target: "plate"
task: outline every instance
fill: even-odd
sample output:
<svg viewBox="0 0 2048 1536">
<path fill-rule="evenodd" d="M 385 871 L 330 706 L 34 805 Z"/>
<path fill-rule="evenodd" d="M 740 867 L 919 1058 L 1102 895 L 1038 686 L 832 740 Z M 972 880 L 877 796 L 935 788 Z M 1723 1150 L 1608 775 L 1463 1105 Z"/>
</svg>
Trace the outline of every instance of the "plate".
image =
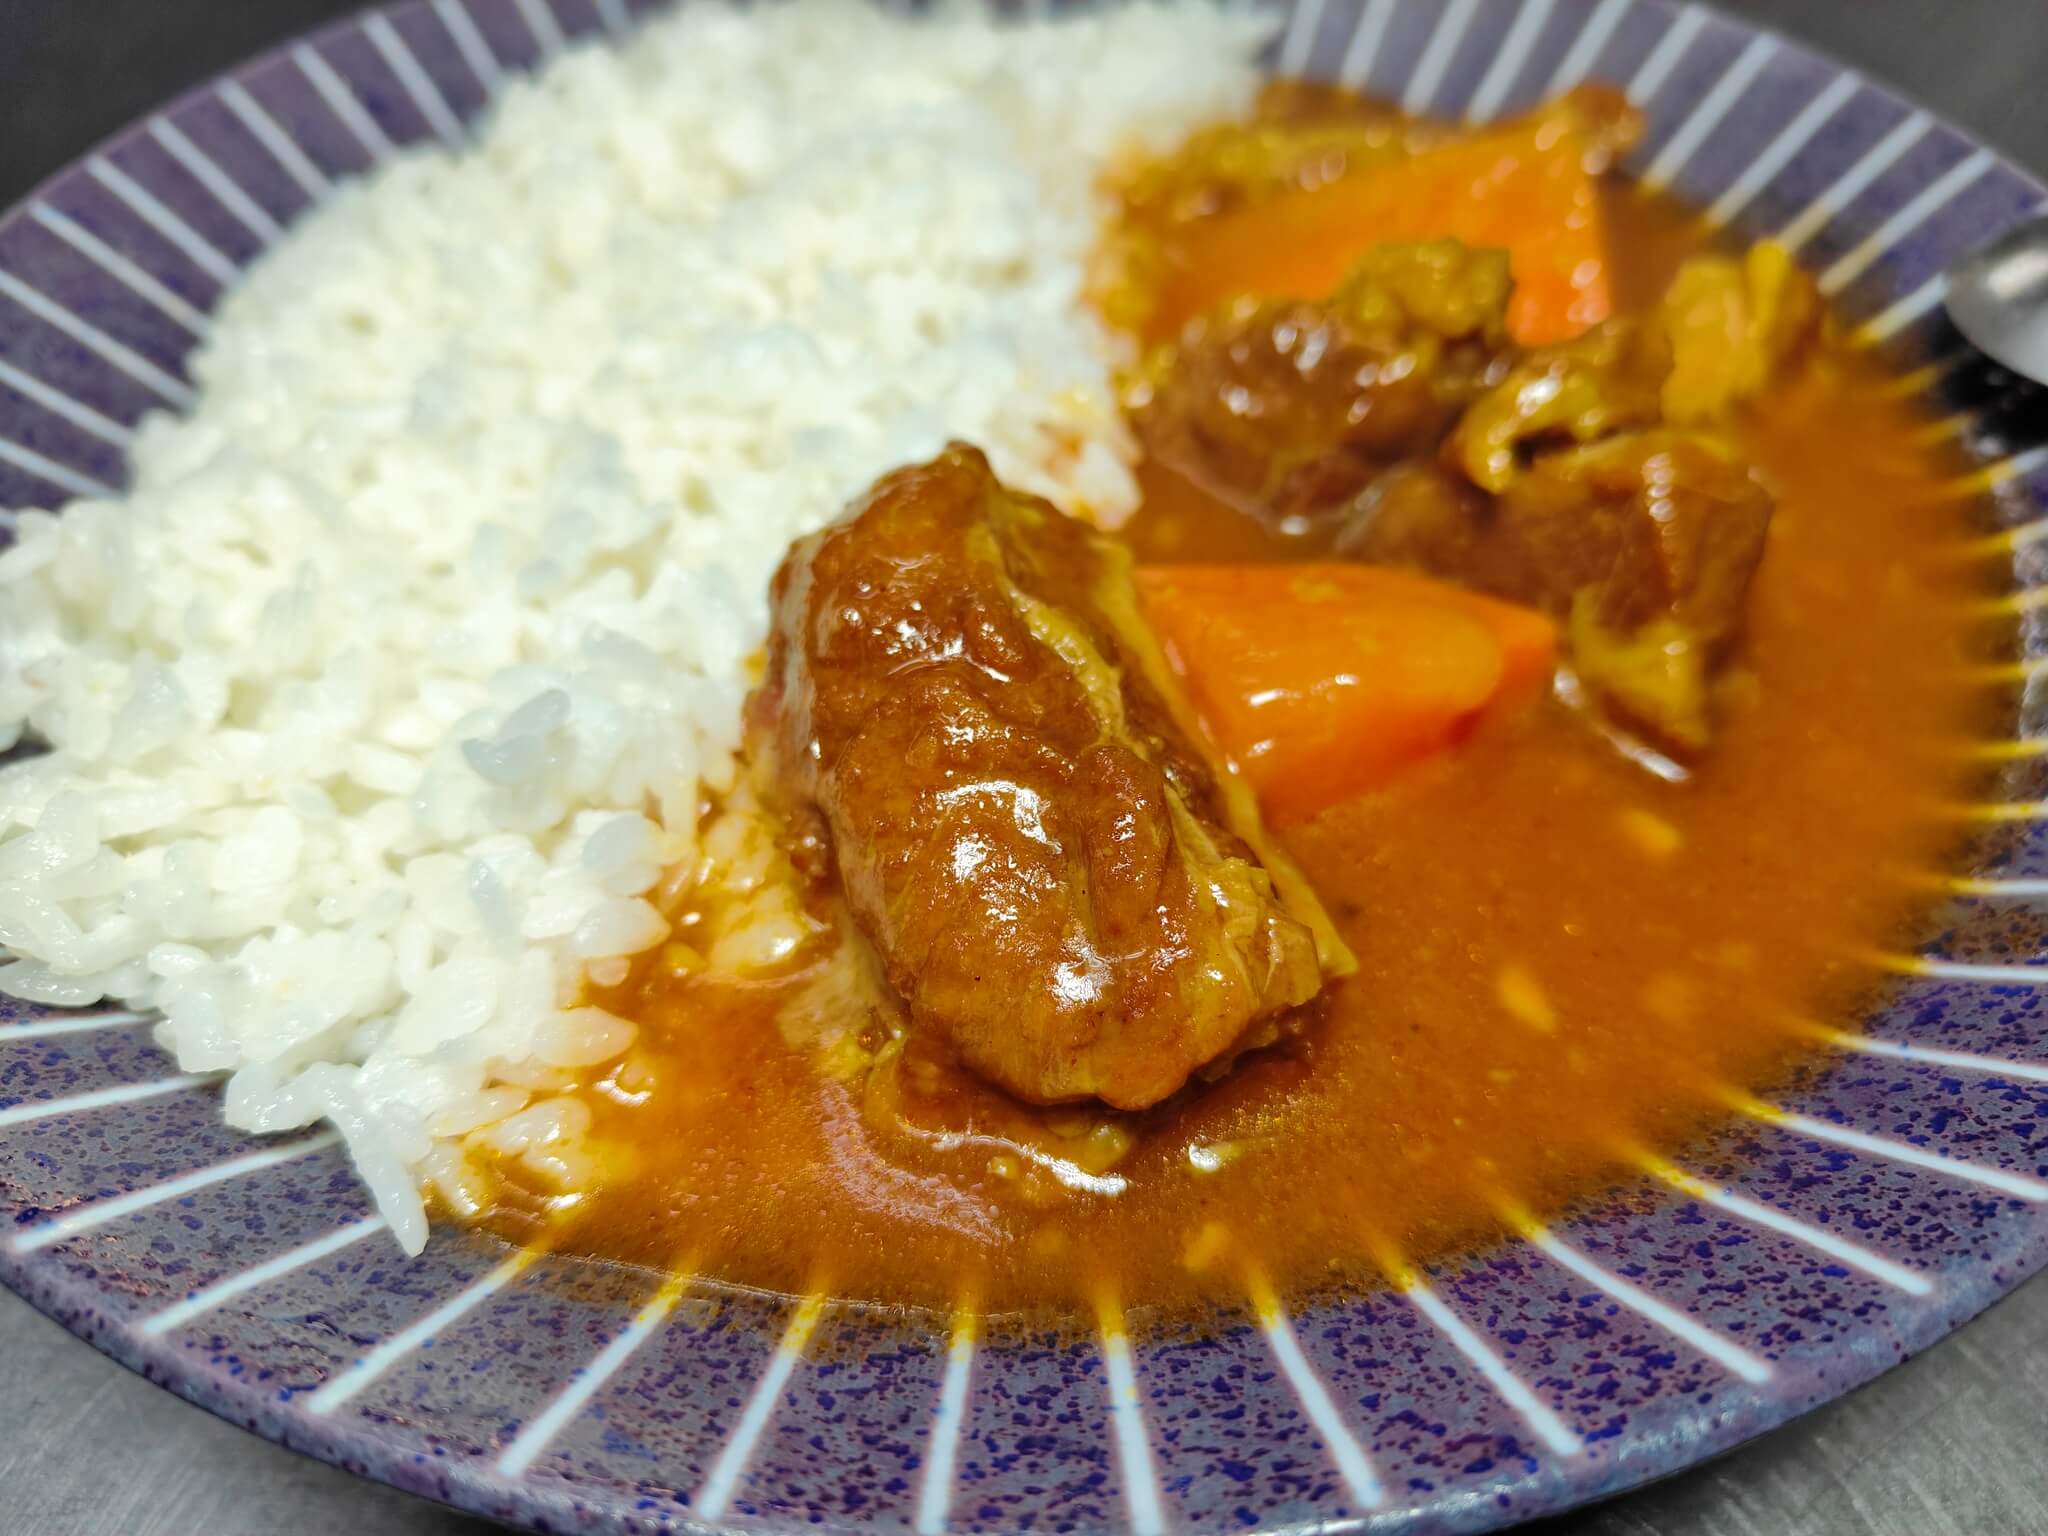
<svg viewBox="0 0 2048 1536">
<path fill-rule="evenodd" d="M 924 1317 L 679 1285 L 637 1272 L 523 1254 L 447 1229 L 415 1260 L 398 1253 L 329 1136 L 251 1143 L 223 1127 L 213 1081 L 178 1074 L 135 1014 L 0 1006 L 0 1279 L 115 1359 L 256 1433 L 397 1486 L 536 1530 L 1098 1531 L 1482 1531 L 1624 1489 L 1723 1450 L 1871 1377 L 1969 1318 L 2048 1260 L 2048 966 L 2036 902 L 2048 893 L 2048 763 L 2025 745 L 2041 710 L 2015 721 L 1995 802 L 1975 808 L 1944 898 L 1881 1011 L 1781 1095 L 1678 1157 L 1660 1188 L 1615 1189 L 1512 1245 L 1437 1270 L 1403 1295 L 1235 1309 L 1185 1333 L 973 1334 Z M 1831 62 L 1708 11 L 1650 0 L 1302 0 L 1275 8 L 1274 67 L 1362 85 L 1416 109 L 1490 118 L 1592 77 L 1626 87 L 1651 124 L 1631 167 L 1747 238 L 1779 233 L 1819 275 L 1864 344 L 1887 350 L 1980 462 L 1957 496 L 1992 490 L 1993 518 L 2016 529 L 2012 599 L 2031 668 L 2048 666 L 2032 600 L 2048 518 L 2048 447 L 2010 430 L 2022 388 L 1966 353 L 1940 313 L 1942 266 L 2048 194 L 1970 139 Z M 0 221 L 0 506 L 57 505 L 122 483 L 124 447 L 140 415 L 190 400 L 182 361 L 245 266 L 341 180 L 428 136 L 457 140 L 509 73 L 534 67 L 581 33 L 628 31 L 635 17 L 613 0 L 436 0 L 366 13 L 210 83 L 115 139 Z"/>
</svg>

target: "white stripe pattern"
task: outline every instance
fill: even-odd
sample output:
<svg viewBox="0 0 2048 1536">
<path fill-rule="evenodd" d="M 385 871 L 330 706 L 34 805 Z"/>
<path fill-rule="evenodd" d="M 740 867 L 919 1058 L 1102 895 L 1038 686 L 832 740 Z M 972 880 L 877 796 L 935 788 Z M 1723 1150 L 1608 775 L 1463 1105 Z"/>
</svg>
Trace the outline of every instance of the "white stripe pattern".
<svg viewBox="0 0 2048 1536">
<path fill-rule="evenodd" d="M 1540 1227 L 1527 1236 L 1529 1241 L 1553 1260 L 1635 1312 L 1680 1339 L 1733 1374 L 1753 1384 L 1767 1380 L 1772 1374 L 1771 1364 L 1718 1333 L 1708 1329 L 1626 1279 L 1609 1272 Z"/>
<path fill-rule="evenodd" d="M 465 136 L 463 125 L 435 83 L 385 14 L 379 11 L 370 13 L 362 25 L 365 34 L 436 135 L 451 146 L 460 144 Z"/>
<path fill-rule="evenodd" d="M 1857 329 L 1851 336 L 1852 344 L 1870 346 L 1887 340 L 1937 307 L 1946 298 L 1947 286 L 1945 274 L 1937 273 L 1909 294 L 1896 301 Z"/>
<path fill-rule="evenodd" d="M 1919 1064 L 1977 1072 L 2025 1081 L 2048 1083 L 2048 1066 L 2003 1060 L 1981 1055 L 1911 1045 L 1838 1031 L 1830 1037 L 1833 1043 L 1847 1050 Z"/>
<path fill-rule="evenodd" d="M 1363 1449 L 1341 1417 L 1326 1388 L 1301 1351 L 1290 1319 L 1276 1302 L 1269 1301 L 1259 1307 L 1259 1323 L 1274 1356 L 1360 1510 L 1377 1507 L 1385 1500 L 1384 1488 Z"/>
<path fill-rule="evenodd" d="M 1705 23 L 1705 14 L 1698 6 L 1688 5 L 1646 58 L 1626 88 L 1627 100 L 1640 107 L 1654 99 Z"/>
<path fill-rule="evenodd" d="M 1814 200 L 1809 206 L 1780 229 L 1775 238 L 1790 250 L 1797 251 L 1856 197 L 1911 149 L 1932 124 L 1925 112 L 1916 111 L 1908 115 L 1870 148 L 1848 171 Z"/>
<path fill-rule="evenodd" d="M 2036 899 L 2048 897 L 2048 878 L 2015 878 L 1993 879 L 1973 879 L 1966 890 L 1961 890 L 1959 894 L 1986 899 Z"/>
<path fill-rule="evenodd" d="M 1394 9 L 1395 0 L 1368 0 L 1355 26 L 1353 34 L 1339 68 L 1339 82 L 1353 88 L 1363 87 L 1366 83 Z"/>
<path fill-rule="evenodd" d="M 1993 482 L 2001 484 L 2015 477 L 2030 475 L 2048 463 L 2048 444 L 2041 444 L 1983 467 L 1969 478 L 1990 477 Z"/>
<path fill-rule="evenodd" d="M 432 7 L 487 96 L 495 96 L 502 83 L 502 69 L 467 9 L 457 0 L 432 0 Z"/>
<path fill-rule="evenodd" d="M 1988 150 L 1976 150 L 1923 189 L 1885 221 L 1871 235 L 1828 267 L 1819 277 L 1818 284 L 1823 293 L 1832 295 L 1840 292 L 1907 235 L 1992 168 L 1995 159 Z"/>
<path fill-rule="evenodd" d="M 532 1262 L 532 1254 L 524 1250 L 503 1261 L 482 1278 L 406 1328 L 376 1346 L 342 1370 L 305 1400 L 309 1413 L 326 1414 L 346 1403 L 384 1374 L 392 1366 L 422 1346 L 430 1344 L 436 1335 L 516 1278 Z"/>
<path fill-rule="evenodd" d="M 195 398 L 192 389 L 131 349 L 81 319 L 4 269 L 0 269 L 0 294 L 91 350 L 117 369 L 150 388 L 165 400 L 180 407 L 189 407 Z"/>
<path fill-rule="evenodd" d="M 41 202 L 30 205 L 29 216 L 39 225 L 67 243 L 194 337 L 203 337 L 210 329 L 206 315 L 71 217 Z"/>
<path fill-rule="evenodd" d="M 77 497 L 111 499 L 118 494 L 115 489 L 86 474 L 25 446 L 0 437 L 0 462 L 8 463 Z M 16 525 L 11 520 L 6 526 L 9 533 L 13 532 Z"/>
<path fill-rule="evenodd" d="M 1650 164 L 1641 178 L 1642 184 L 1654 190 L 1668 186 L 1717 127 L 1771 59 L 1777 48 L 1776 39 L 1766 33 L 1753 38 Z"/>
<path fill-rule="evenodd" d="M 8 363 L 0 359 L 0 384 L 41 406 L 50 413 L 113 445 L 123 446 L 132 441 L 133 433 L 129 428 Z"/>
<path fill-rule="evenodd" d="M 218 89 L 220 98 L 250 134 L 287 172 L 311 201 L 318 203 L 331 193 L 333 185 L 296 142 L 256 100 L 240 82 L 231 79 L 222 82 Z"/>
<path fill-rule="evenodd" d="M 1103 1330 L 1101 1342 L 1110 1419 L 1124 1487 L 1129 1529 L 1133 1536 L 1164 1536 L 1164 1517 L 1129 1342 L 1121 1328 Z"/>
<path fill-rule="evenodd" d="M 545 0 L 514 0 L 514 6 L 536 43 L 543 61 L 551 58 L 565 46 L 565 39 L 558 21 Z"/>
<path fill-rule="evenodd" d="M 0 1027 L 0 1045 L 11 1041 L 90 1032 L 154 1021 L 158 1015 L 124 1011 L 113 1011 L 84 1017 L 57 1017 L 35 1020 L 29 1023 Z"/>
<path fill-rule="evenodd" d="M 555 1438 L 582 1411 L 592 1397 L 622 1367 L 630 1356 L 668 1320 L 680 1297 L 681 1286 L 673 1283 L 663 1285 L 589 1364 L 579 1370 L 567 1387 L 523 1428 L 498 1459 L 498 1470 L 506 1476 L 520 1477 Z"/>
<path fill-rule="evenodd" d="M 276 220 L 175 124 L 165 117 L 150 120 L 149 131 L 153 139 L 226 210 L 264 245 L 273 244 L 283 231 Z"/>
<path fill-rule="evenodd" d="M 1659 1175 L 1682 1192 L 1749 1222 L 1776 1231 L 1910 1295 L 1930 1295 L 1935 1287 L 1927 1277 L 1821 1228 L 1771 1207 L 1736 1194 L 1675 1168 L 1659 1168 Z"/>
<path fill-rule="evenodd" d="M 609 36 L 615 40 L 624 38 L 631 30 L 631 21 L 625 5 L 625 0 L 594 0 L 595 8 L 601 25 Z"/>
<path fill-rule="evenodd" d="M 1936 273 L 1911 292 L 1898 300 L 1856 330 L 1850 338 L 1854 344 L 1869 346 L 1884 342 L 1937 307 L 1947 296 L 1946 274 Z M 1970 349 L 1966 347 L 1941 362 L 1944 367 L 1969 354 Z M 2037 206 L 2031 213 L 2037 214 L 2043 210 Z"/>
<path fill-rule="evenodd" d="M 1501 1360 L 1478 1334 L 1427 1286 L 1416 1281 L 1403 1293 L 1477 1370 L 1496 1394 L 1521 1417 L 1538 1439 L 1557 1455 L 1573 1455 L 1584 1449 L 1578 1435 Z"/>
<path fill-rule="evenodd" d="M 1552 10 L 1554 0 L 1515 0 L 1513 22 L 1466 109 L 1466 118 L 1473 121 L 1489 121 L 1497 114 L 1527 61 L 1535 40 L 1540 34 Z"/>
<path fill-rule="evenodd" d="M 310 44 L 300 43 L 291 48 L 291 58 L 333 114 L 356 139 L 374 164 L 381 163 L 395 153 L 395 147 L 348 85 L 324 58 Z"/>
<path fill-rule="evenodd" d="M 1807 1116 L 1776 1111 L 1757 1117 L 1788 1131 L 1988 1187 L 2013 1197 L 2037 1202 L 2048 1200 L 2048 1185 L 2034 1179 L 1954 1159 L 1903 1142 L 1858 1132 Z"/>
<path fill-rule="evenodd" d="M 87 162 L 86 172 L 217 283 L 225 287 L 234 285 L 240 278 L 240 269 L 157 197 L 104 157 L 95 156 Z"/>
<path fill-rule="evenodd" d="M 1327 0 L 1299 0 L 1289 18 L 1276 55 L 1276 72 L 1283 77 L 1300 76 L 1306 67 L 1326 9 Z"/>
<path fill-rule="evenodd" d="M 1458 45 L 1466 34 L 1478 0 L 1447 0 L 1411 75 L 1402 103 L 1404 110 L 1418 114 L 1428 111 L 1435 103 L 1435 97 Z"/>
<path fill-rule="evenodd" d="M 80 1233 L 162 1203 L 181 1198 L 209 1186 L 299 1159 L 334 1146 L 341 1140 L 339 1131 L 327 1131 L 284 1146 L 264 1149 L 148 1187 L 78 1207 L 18 1234 L 11 1244 L 17 1252 L 31 1252 L 54 1245 Z"/>
<path fill-rule="evenodd" d="M 974 1324 L 969 1319 L 955 1324 L 949 1343 L 947 1362 L 931 1426 L 914 1527 L 916 1536 L 941 1536 L 945 1529 L 955 1473 L 958 1447 L 966 1416 L 966 1401 L 976 1344 Z"/>
<path fill-rule="evenodd" d="M 182 1301 L 148 1317 L 140 1324 L 143 1334 L 154 1337 L 176 1329 L 241 1294 L 330 1255 L 386 1228 L 385 1219 L 372 1215 L 191 1294 Z"/>
<path fill-rule="evenodd" d="M 215 1074 L 189 1074 L 112 1087 L 49 1101 L 28 1101 L 0 1109 L 0 1128 L 41 1119 L 130 1103 L 212 1084 L 218 1080 Z"/>
<path fill-rule="evenodd" d="M 2048 986 L 2048 966 L 1981 964 L 1920 958 L 1913 958 L 1905 973 L 1938 979 L 1999 985 Z"/>
<path fill-rule="evenodd" d="M 694 1512 L 699 1520 L 710 1523 L 723 1515 L 759 1439 L 771 1422 L 783 1391 L 801 1357 L 822 1308 L 822 1297 L 812 1296 L 801 1303 L 778 1344 L 739 1421 L 709 1473 L 694 1503 Z"/>
<path fill-rule="evenodd" d="M 1856 78 L 1846 72 L 1836 76 L 1821 93 L 1812 99 L 1778 134 L 1708 209 L 1706 220 L 1713 228 L 1723 227 L 1734 219 L 1801 151 L 1861 88 Z"/>
<path fill-rule="evenodd" d="M 1547 97 L 1559 94 L 1582 82 L 1592 69 L 1634 0 L 1602 0 L 1551 76 L 1544 93 Z"/>
</svg>

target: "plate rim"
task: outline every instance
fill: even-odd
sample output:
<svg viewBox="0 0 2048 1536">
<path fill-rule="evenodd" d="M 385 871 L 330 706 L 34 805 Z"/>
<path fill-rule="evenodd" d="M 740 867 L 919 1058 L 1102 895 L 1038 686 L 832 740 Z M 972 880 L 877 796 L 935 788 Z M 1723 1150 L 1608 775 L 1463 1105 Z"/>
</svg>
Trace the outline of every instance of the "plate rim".
<svg viewBox="0 0 2048 1536">
<path fill-rule="evenodd" d="M 201 1355 L 170 1336 L 156 1341 L 99 1311 L 100 1292 L 55 1258 L 29 1258 L 0 1245 L 0 1282 L 85 1342 L 155 1384 L 251 1433 L 346 1471 L 486 1518 L 574 1529 L 636 1530 L 644 1527 L 621 1508 L 584 1502 L 563 1484 L 500 1475 L 489 1458 L 422 1458 L 367 1432 L 356 1418 L 319 1419 L 207 1367 Z M 2048 1212 L 2031 1221 L 2014 1263 L 1968 1266 L 1943 1293 L 1944 1306 L 1914 1306 L 1905 1343 L 1887 1359 L 1863 1362 L 1831 1381 L 1814 1380 L 1794 1392 L 1783 1377 L 1767 1391 L 1736 1383 L 1721 1391 L 1720 1402 L 1741 1399 L 1739 1408 L 1716 1415 L 1722 1421 L 1606 1464 L 1603 1475 L 1519 1501 L 1512 1520 L 1533 1519 L 1597 1502 L 1699 1466 L 1871 1381 L 1964 1325 L 2048 1265 Z M 16 226 L 48 191 L 80 173 L 86 162 L 147 138 L 148 125 L 208 96 L 223 81 L 240 80 L 289 58 L 294 48 L 356 35 L 370 16 L 432 15 L 429 0 L 389 0 L 296 34 L 224 68 L 151 108 L 49 174 L 0 215 L 0 234 Z M 1876 79 L 1834 54 L 1727 11 L 1670 0 L 1625 0 L 1625 10 L 1657 13 L 1667 23 L 1692 10 L 1746 38 L 1769 37 L 1782 52 L 1820 66 L 1877 98 L 1926 115 L 1939 131 L 1990 156 L 1996 172 L 2048 200 L 2048 181 L 1906 91 Z M 701 1522 L 691 1509 L 664 1510 L 660 1527 L 709 1536 L 726 1531 L 824 1531 L 859 1536 L 874 1529 L 869 1524 L 773 1512 Z M 1353 1530 L 1436 1529 L 1443 1516 L 1434 1505 L 1257 1528 L 1261 1536 L 1323 1536 Z M 1292 13 L 1291 0 L 1265 0 L 1265 9 Z M 1442 1529 L 1493 1529 L 1491 1524 L 1443 1523 Z"/>
</svg>

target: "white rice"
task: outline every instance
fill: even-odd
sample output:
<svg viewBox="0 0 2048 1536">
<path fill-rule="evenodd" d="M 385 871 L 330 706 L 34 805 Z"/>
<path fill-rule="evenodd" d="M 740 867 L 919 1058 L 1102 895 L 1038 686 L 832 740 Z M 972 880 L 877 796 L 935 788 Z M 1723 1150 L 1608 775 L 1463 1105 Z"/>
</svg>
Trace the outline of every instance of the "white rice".
<svg viewBox="0 0 2048 1536">
<path fill-rule="evenodd" d="M 667 932 L 650 895 L 664 868 L 691 856 L 699 797 L 730 784 L 749 657 L 764 639 L 766 582 L 790 539 L 826 522 L 878 473 L 962 437 L 984 446 L 1006 479 L 1110 521 L 1135 495 L 1110 383 L 1117 347 L 1079 303 L 1103 165 L 1126 147 L 1159 147 L 1250 100 L 1256 24 L 1209 8 L 1140 6 L 1010 30 L 963 11 L 914 27 L 840 0 L 745 11 L 694 3 L 618 52 L 580 49 L 506 95 L 472 149 L 410 152 L 310 216 L 230 297 L 193 365 L 202 398 L 191 416 L 143 424 L 126 497 L 19 515 L 19 542 L 0 555 L 0 747 L 23 735 L 51 748 L 0 775 L 0 991 L 61 1006 L 111 999 L 163 1012 L 159 1035 L 186 1071 L 229 1071 L 228 1119 L 255 1132 L 333 1120 L 406 1248 L 425 1243 L 421 1182 L 466 1132 L 513 1153 L 575 1134 L 564 1073 L 623 1051 L 632 1026 L 577 1003 L 587 967 L 604 979 Z"/>
</svg>

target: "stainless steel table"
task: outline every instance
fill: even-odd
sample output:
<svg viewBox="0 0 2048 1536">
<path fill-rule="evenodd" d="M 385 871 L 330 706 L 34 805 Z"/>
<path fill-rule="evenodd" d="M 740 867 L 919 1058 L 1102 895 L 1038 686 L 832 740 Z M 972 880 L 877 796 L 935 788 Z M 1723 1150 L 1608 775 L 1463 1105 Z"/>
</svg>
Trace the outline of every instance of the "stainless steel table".
<svg viewBox="0 0 2048 1536">
<path fill-rule="evenodd" d="M 1866 1389 L 1720 1461 L 1625 1499 L 1538 1527 L 1541 1536 L 2040 1536 L 2048 1531 L 2048 1373 L 2028 1368 L 2048 1356 L 2048 1277 L 2043 1277 L 1946 1342 Z M 0 1532 L 7 1536 L 359 1536 L 478 1536 L 492 1528 L 277 1449 L 174 1399 L 102 1358 L 11 1296 L 0 1295 Z M 333 0 L 182 0 L 0 0 L 0 205 L 131 116 L 265 44 L 353 6 Z M 2036 170 L 2048 170 L 2048 105 L 2037 66 L 2048 57 L 2048 5 L 2041 0 L 1722 0 L 1728 7 L 1835 53 L 1937 108 Z"/>
</svg>

